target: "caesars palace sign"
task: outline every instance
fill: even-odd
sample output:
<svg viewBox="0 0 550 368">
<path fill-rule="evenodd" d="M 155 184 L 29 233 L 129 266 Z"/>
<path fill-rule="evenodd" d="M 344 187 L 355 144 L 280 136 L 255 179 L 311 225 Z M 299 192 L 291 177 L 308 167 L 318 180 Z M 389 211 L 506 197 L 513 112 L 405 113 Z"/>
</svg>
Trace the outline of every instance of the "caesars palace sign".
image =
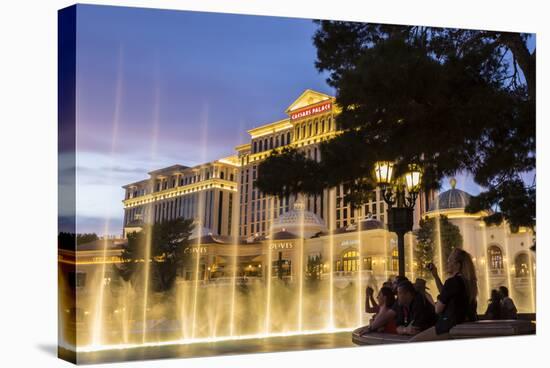
<svg viewBox="0 0 550 368">
<path fill-rule="evenodd" d="M 290 115 L 291 120 L 294 120 L 314 115 L 324 112 L 329 111 L 332 107 L 332 103 L 329 101 L 324 103 L 295 112 Z"/>
</svg>

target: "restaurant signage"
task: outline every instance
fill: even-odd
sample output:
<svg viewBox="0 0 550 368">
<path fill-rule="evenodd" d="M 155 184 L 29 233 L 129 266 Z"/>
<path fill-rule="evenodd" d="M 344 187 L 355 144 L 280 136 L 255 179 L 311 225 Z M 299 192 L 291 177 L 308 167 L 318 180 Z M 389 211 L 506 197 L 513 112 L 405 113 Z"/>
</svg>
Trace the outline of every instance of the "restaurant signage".
<svg viewBox="0 0 550 368">
<path fill-rule="evenodd" d="M 280 242 L 282 243 L 278 243 L 270 244 L 269 248 L 272 250 L 285 249 L 290 249 L 294 248 L 294 247 L 293 243 L 289 242 Z"/>
</svg>

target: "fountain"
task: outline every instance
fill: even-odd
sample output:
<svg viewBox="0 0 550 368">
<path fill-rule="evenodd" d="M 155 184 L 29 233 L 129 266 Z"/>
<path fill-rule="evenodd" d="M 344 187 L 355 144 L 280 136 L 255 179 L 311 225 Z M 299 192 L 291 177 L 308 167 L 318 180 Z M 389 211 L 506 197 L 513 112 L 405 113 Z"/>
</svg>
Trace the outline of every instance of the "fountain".
<svg viewBox="0 0 550 368">
<path fill-rule="evenodd" d="M 273 206 L 268 207 L 272 225 L 266 236 L 247 243 L 238 237 L 238 224 L 233 221 L 232 236 L 225 238 L 213 235 L 197 221 L 198 234 L 191 239 L 192 261 L 188 270 L 182 271 L 172 289 L 162 294 L 151 289 L 150 262 L 143 262 L 142 287 L 118 280 L 110 270 L 111 264 L 103 262 L 95 266 L 97 277 L 90 276 L 90 298 L 79 299 L 81 309 L 93 311 L 93 318 L 84 318 L 76 351 L 91 354 L 103 351 L 139 351 L 143 349 L 176 346 L 201 346 L 206 343 L 229 344 L 233 341 L 260 341 L 268 347 L 280 338 L 291 340 L 300 336 L 334 335 L 338 347 L 351 343 L 348 332 L 364 324 L 368 317 L 363 309 L 365 295 L 363 290 L 367 285 L 376 289 L 395 272 L 391 259 L 395 234 L 389 233 L 381 223 L 369 217 L 360 221 L 359 213 L 353 226 L 335 231 L 326 227 L 321 219 L 306 209 L 300 198 L 291 210 L 275 219 Z M 464 246 L 474 256 L 483 295 L 478 298 L 479 312 L 483 312 L 487 295 L 503 279 L 522 312 L 535 312 L 535 284 L 533 255 L 529 252 L 519 280 L 513 273 L 512 251 L 530 242 L 530 232 L 512 235 L 502 227 L 488 227 L 474 218 L 458 216 L 455 208 L 446 208 L 438 205 L 429 215 L 447 214 L 459 227 L 464 239 Z M 491 236 L 502 238 L 502 250 L 507 254 L 502 272 L 495 274 L 489 266 L 488 243 Z M 412 281 L 418 273 L 414 256 L 415 237 L 409 232 L 406 239 L 408 257 L 406 270 Z M 441 225 L 436 220 L 436 261 L 443 272 Z M 318 262 L 320 276 L 312 278 L 308 262 L 312 255 L 329 255 Z M 103 261 L 109 259 L 115 251 L 103 242 Z M 146 260 L 150 258 L 151 239 L 149 235 L 143 252 Z M 197 212 L 199 220 L 205 216 L 200 200 Z M 434 283 L 429 280 L 432 293 L 436 293 Z M 234 216 L 238 216 L 238 209 L 234 209 Z M 473 242 L 478 248 L 470 248 Z"/>
</svg>

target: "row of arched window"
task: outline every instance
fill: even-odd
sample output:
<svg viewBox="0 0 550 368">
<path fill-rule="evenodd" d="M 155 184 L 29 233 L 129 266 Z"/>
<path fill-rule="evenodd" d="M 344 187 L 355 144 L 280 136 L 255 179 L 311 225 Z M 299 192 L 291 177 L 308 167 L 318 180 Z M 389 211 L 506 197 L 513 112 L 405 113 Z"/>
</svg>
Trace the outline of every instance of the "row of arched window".
<svg viewBox="0 0 550 368">
<path fill-rule="evenodd" d="M 306 138 L 311 137 L 333 130 L 331 117 L 320 119 L 311 120 L 303 121 L 305 122 L 295 124 L 294 131 L 294 139 L 298 140 Z"/>
<path fill-rule="evenodd" d="M 253 141 L 252 153 L 255 153 L 264 151 L 286 145 L 290 144 L 291 140 L 291 134 L 289 130 L 288 132 L 284 132 L 280 134 L 267 138 L 258 139 Z"/>
<path fill-rule="evenodd" d="M 488 260 L 488 266 L 489 270 L 494 271 L 499 271 L 504 269 L 504 260 L 503 253 L 500 247 L 494 245 L 490 245 L 487 250 Z M 514 263 L 515 273 L 516 277 L 526 277 L 530 275 L 531 271 L 530 262 L 528 254 L 524 252 L 522 252 L 515 256 Z"/>
<path fill-rule="evenodd" d="M 358 271 L 360 256 L 356 249 L 350 249 L 342 254 L 340 266 L 340 270 L 349 271 Z M 527 277 L 532 273 L 529 257 L 526 252 L 521 252 L 514 258 L 515 277 Z M 497 245 L 493 245 L 488 248 L 488 266 L 490 270 L 500 270 L 504 269 L 504 263 L 502 250 Z M 393 271 L 398 269 L 398 254 L 397 249 L 393 249 L 390 260 L 390 267 Z"/>
</svg>

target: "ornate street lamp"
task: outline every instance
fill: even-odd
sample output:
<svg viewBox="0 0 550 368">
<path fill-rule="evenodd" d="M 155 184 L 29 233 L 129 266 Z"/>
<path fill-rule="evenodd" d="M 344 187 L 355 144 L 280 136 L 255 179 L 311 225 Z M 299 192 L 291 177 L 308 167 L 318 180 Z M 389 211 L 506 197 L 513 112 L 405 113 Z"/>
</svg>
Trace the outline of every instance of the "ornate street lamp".
<svg viewBox="0 0 550 368">
<path fill-rule="evenodd" d="M 380 161 L 375 163 L 375 176 L 377 183 L 380 187 L 382 196 L 388 207 L 387 213 L 388 217 L 388 230 L 394 232 L 398 235 L 398 253 L 399 275 L 405 276 L 405 262 L 404 239 L 405 234 L 413 229 L 413 212 L 417 196 L 420 190 L 420 186 L 422 177 L 422 172 L 419 166 L 412 164 L 408 166 L 408 170 L 403 176 L 395 178 L 393 174 L 394 170 L 394 163 L 389 161 Z"/>
</svg>

